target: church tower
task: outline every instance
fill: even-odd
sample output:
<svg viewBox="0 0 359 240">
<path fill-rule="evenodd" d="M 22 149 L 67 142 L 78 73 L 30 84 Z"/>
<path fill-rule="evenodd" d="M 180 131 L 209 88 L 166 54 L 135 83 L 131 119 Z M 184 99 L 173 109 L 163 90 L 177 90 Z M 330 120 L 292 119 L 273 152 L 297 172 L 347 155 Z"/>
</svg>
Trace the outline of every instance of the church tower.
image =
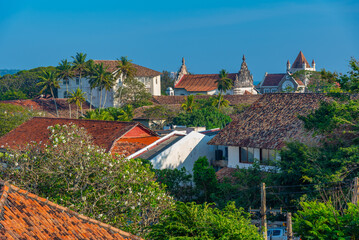
<svg viewBox="0 0 359 240">
<path fill-rule="evenodd" d="M 185 64 L 185 60 L 183 56 L 182 60 L 182 64 L 179 70 L 175 79 L 174 84 L 175 85 L 180 81 L 183 76 L 188 74 L 187 68 Z"/>
<path fill-rule="evenodd" d="M 237 75 L 236 73 L 236 78 L 234 82 L 233 90 L 233 94 L 235 95 L 239 95 L 244 93 L 241 93 L 245 91 L 244 88 L 250 88 L 250 91 L 248 92 L 252 92 L 253 87 L 254 89 L 253 82 L 253 77 L 248 69 L 248 68 L 245 57 L 243 54 L 241 68 Z"/>
</svg>

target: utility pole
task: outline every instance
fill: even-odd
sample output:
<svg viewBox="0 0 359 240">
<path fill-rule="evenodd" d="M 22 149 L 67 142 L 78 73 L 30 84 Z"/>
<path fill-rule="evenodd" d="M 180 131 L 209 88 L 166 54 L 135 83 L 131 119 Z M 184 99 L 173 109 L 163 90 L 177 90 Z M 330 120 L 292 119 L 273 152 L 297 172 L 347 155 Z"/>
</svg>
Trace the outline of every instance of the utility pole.
<svg viewBox="0 0 359 240">
<path fill-rule="evenodd" d="M 352 203 L 356 205 L 358 204 L 359 198 L 359 186 L 358 177 L 355 177 L 354 180 L 353 194 L 352 199 Z"/>
<path fill-rule="evenodd" d="M 267 240 L 267 228 L 266 211 L 266 194 L 265 183 L 262 183 L 261 186 L 261 231 L 262 231 L 264 236 L 264 240 Z"/>
<path fill-rule="evenodd" d="M 288 212 L 287 215 L 287 240 L 293 240 L 292 224 L 292 216 L 290 212 Z"/>
</svg>

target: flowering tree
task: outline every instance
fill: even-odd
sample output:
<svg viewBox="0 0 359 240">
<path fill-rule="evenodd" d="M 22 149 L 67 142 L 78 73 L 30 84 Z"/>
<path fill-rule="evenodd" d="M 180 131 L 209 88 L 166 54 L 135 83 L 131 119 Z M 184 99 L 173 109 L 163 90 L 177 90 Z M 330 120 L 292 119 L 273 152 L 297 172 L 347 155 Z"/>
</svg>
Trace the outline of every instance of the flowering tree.
<svg viewBox="0 0 359 240">
<path fill-rule="evenodd" d="M 22 188 L 83 214 L 139 235 L 145 234 L 146 227 L 157 222 L 159 215 L 171 206 L 173 201 L 166 193 L 159 183 L 154 181 L 154 174 L 147 165 L 143 164 L 140 160 L 128 160 L 120 156 L 113 157 L 103 149 L 93 144 L 92 139 L 84 129 L 71 124 L 67 125 L 48 127 L 51 134 L 49 144 L 37 143 L 32 143 L 20 151 L 11 151 L 1 157 L 6 163 L 6 167 L 2 166 L 1 177 Z"/>
</svg>

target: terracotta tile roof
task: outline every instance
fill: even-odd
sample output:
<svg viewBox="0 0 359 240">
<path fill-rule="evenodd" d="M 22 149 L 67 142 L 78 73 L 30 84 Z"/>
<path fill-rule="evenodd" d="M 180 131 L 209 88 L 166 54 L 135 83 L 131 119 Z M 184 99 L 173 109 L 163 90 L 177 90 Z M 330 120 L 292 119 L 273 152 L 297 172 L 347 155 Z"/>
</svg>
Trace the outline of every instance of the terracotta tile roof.
<svg viewBox="0 0 359 240">
<path fill-rule="evenodd" d="M 150 136 L 152 137 L 132 138 L 122 138 L 117 141 L 114 145 L 110 152 L 113 154 L 118 154 L 123 155 L 126 157 L 142 149 L 156 141 L 161 138 L 154 136 Z"/>
<path fill-rule="evenodd" d="M 138 77 L 152 77 L 161 75 L 162 73 L 145 67 L 132 63 L 137 70 L 136 75 Z M 103 63 L 105 65 L 103 66 L 108 66 L 108 71 L 111 72 L 111 73 L 116 71 L 117 69 L 118 61 L 116 60 L 95 60 L 93 61 L 97 64 L 99 64 Z"/>
<path fill-rule="evenodd" d="M 233 105 L 242 104 L 251 104 L 253 103 L 260 98 L 260 95 L 224 95 L 224 99 L 228 100 L 233 107 Z M 186 96 L 153 96 L 151 101 L 155 104 L 165 105 L 180 104 L 184 103 L 185 101 Z M 207 99 L 215 96 L 209 95 L 195 95 L 195 99 Z"/>
<path fill-rule="evenodd" d="M 282 74 L 267 74 L 265 77 L 261 86 L 270 86 L 274 87 L 279 85 L 280 82 L 285 75 L 284 73 Z"/>
<path fill-rule="evenodd" d="M 39 240 L 58 239 L 90 239 L 94 240 L 109 239 L 115 239 L 119 240 L 130 239 L 140 239 L 140 238 L 111 226 L 79 214 L 64 207 L 58 205 L 45 199 L 9 184 L 9 183 L 1 181 L 0 186 L 1 197 L 0 200 L 0 210 L 1 214 L 0 221 L 0 239 L 35 239 Z"/>
<path fill-rule="evenodd" d="M 218 181 L 221 182 L 222 182 L 226 179 L 233 180 L 233 173 L 234 173 L 239 169 L 235 168 L 233 168 L 225 167 L 221 169 L 216 172 L 216 176 Z"/>
<path fill-rule="evenodd" d="M 298 119 L 298 115 L 305 115 L 314 109 L 318 108 L 321 100 L 328 100 L 329 98 L 322 94 L 318 94 L 304 93 L 300 94 L 296 93 L 279 93 L 274 94 L 267 94 L 261 95 L 261 98 L 250 106 L 247 110 L 237 116 L 237 118 L 228 125 L 207 144 L 219 145 L 273 149 L 280 149 L 285 145 L 285 141 L 292 139 L 303 141 L 312 141 L 317 142 L 320 138 L 312 138 L 310 133 L 305 132 L 302 121 Z"/>
<path fill-rule="evenodd" d="M 310 68 L 310 66 L 303 53 L 302 52 L 301 50 L 300 52 L 295 60 L 292 65 L 292 68 L 301 68 L 303 67 L 303 63 L 305 63 L 306 67 L 306 68 Z"/>
<path fill-rule="evenodd" d="M 3 146 L 13 148 L 21 147 L 32 141 L 41 142 L 44 144 L 48 143 L 50 134 L 48 127 L 58 124 L 61 125 L 73 123 L 80 127 L 84 127 L 92 137 L 95 144 L 106 149 L 106 151 L 110 151 L 115 142 L 119 139 L 133 132 L 134 135 L 126 138 L 132 138 L 149 136 L 153 136 L 157 137 L 157 134 L 145 127 L 139 123 L 135 122 L 102 121 L 96 120 L 69 119 L 55 118 L 41 118 L 35 117 L 16 128 L 0 138 L 0 147 Z"/>
<path fill-rule="evenodd" d="M 182 88 L 188 91 L 195 92 L 204 92 L 211 91 L 217 89 L 217 84 L 214 82 L 219 79 L 219 74 L 188 74 L 183 76 L 180 80 L 175 86 L 175 88 Z M 235 73 L 231 73 L 226 76 L 234 81 L 235 81 L 236 74 Z"/>
<path fill-rule="evenodd" d="M 56 110 L 54 102 L 51 98 L 39 98 L 37 99 L 16 100 L 0 101 L 0 103 L 2 103 L 11 104 L 28 108 L 31 110 L 40 111 L 44 112 L 46 117 L 56 117 Z M 69 104 L 67 103 L 67 99 L 63 99 L 57 98 L 56 101 L 58 109 L 59 117 L 66 118 L 70 117 Z M 76 117 L 76 113 L 77 107 L 75 103 L 74 102 L 71 106 L 72 113 L 72 117 Z M 84 113 L 90 109 L 90 104 L 86 102 L 82 104 Z M 79 114 L 81 114 L 80 109 L 79 110 Z"/>
</svg>

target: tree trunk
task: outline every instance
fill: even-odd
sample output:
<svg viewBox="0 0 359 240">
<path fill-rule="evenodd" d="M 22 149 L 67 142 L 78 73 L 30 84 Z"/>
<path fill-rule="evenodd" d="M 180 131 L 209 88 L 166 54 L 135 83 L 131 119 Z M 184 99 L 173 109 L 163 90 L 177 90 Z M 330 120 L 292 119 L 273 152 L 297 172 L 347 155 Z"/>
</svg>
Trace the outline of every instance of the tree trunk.
<svg viewBox="0 0 359 240">
<path fill-rule="evenodd" d="M 82 103 L 83 105 L 82 101 L 80 106 L 81 114 L 83 117 L 83 110 Z"/>
<path fill-rule="evenodd" d="M 90 94 L 90 112 L 92 109 L 92 90 L 93 90 L 91 87 Z"/>
<path fill-rule="evenodd" d="M 102 89 L 100 89 L 100 101 L 99 108 L 99 112 L 101 112 L 102 96 Z"/>
<path fill-rule="evenodd" d="M 105 108 L 107 97 L 107 90 L 105 90 L 105 97 L 103 105 L 103 108 Z"/>
<path fill-rule="evenodd" d="M 57 117 L 59 117 L 58 112 L 57 105 L 54 95 L 52 88 L 50 86 L 50 89 L 53 99 L 55 105 L 56 113 Z"/>
<path fill-rule="evenodd" d="M 77 108 L 77 119 L 79 119 L 78 115 L 79 111 L 78 108 L 78 104 L 76 104 Z"/>
<path fill-rule="evenodd" d="M 68 86 L 68 82 L 69 80 L 66 81 L 66 86 L 67 98 L 68 100 L 68 93 L 69 95 Z M 71 108 L 71 104 L 69 101 L 69 112 L 70 116 L 69 114 L 70 118 L 72 118 Z"/>
</svg>

